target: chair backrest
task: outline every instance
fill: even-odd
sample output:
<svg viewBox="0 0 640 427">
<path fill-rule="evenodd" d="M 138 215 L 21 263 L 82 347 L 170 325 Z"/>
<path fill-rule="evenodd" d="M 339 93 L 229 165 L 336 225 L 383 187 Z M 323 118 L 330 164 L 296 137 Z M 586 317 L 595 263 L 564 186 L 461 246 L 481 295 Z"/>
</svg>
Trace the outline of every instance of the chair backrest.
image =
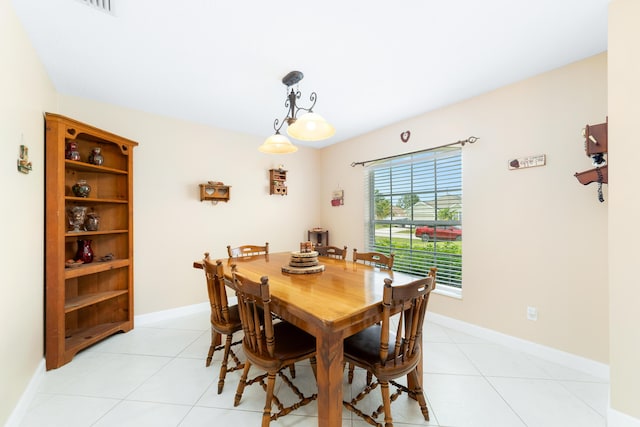
<svg viewBox="0 0 640 427">
<path fill-rule="evenodd" d="M 211 320 L 212 324 L 223 327 L 230 324 L 229 308 L 224 277 L 224 271 L 222 261 L 218 260 L 214 262 L 209 258 L 209 254 L 207 251 L 203 260 L 202 266 L 205 274 L 209 299 L 211 307 Z"/>
<path fill-rule="evenodd" d="M 347 253 L 347 245 L 341 248 L 334 246 L 317 246 L 315 249 L 320 256 L 326 256 L 345 260 Z"/>
<path fill-rule="evenodd" d="M 365 252 L 359 253 L 355 247 L 353 253 L 353 262 L 361 262 L 365 264 L 373 265 L 379 267 L 383 267 L 388 269 L 392 269 L 394 261 L 394 254 L 387 255 L 382 253 L 376 252 Z"/>
<path fill-rule="evenodd" d="M 244 341 L 245 351 L 249 351 L 254 355 L 268 360 L 274 358 L 275 343 L 275 339 L 270 306 L 270 294 L 268 276 L 261 277 L 260 282 L 255 282 L 236 272 L 236 266 L 232 264 L 233 286 L 235 288 L 238 301 L 238 306 L 244 334 Z"/>
<path fill-rule="evenodd" d="M 238 257 L 265 254 L 269 254 L 269 244 L 267 241 L 264 246 L 252 245 L 246 245 L 240 246 L 233 248 L 228 244 L 227 248 L 229 258 L 234 258 Z"/>
<path fill-rule="evenodd" d="M 393 370 L 404 367 L 411 369 L 419 359 L 422 339 L 422 330 L 430 294 L 435 287 L 435 269 L 431 269 L 429 276 L 401 286 L 392 286 L 392 280 L 388 278 L 385 279 L 382 308 L 383 312 L 381 324 L 380 349 L 380 360 L 382 365 L 389 370 Z M 395 331 L 391 334 L 394 325 L 396 325 Z M 399 317 L 396 320 L 396 313 Z"/>
</svg>

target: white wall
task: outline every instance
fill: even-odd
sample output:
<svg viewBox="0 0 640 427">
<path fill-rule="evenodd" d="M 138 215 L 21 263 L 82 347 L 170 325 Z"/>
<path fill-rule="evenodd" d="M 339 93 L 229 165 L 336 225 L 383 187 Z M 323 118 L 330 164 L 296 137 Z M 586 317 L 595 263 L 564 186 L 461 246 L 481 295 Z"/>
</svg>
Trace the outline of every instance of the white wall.
<svg viewBox="0 0 640 427">
<path fill-rule="evenodd" d="M 619 413 L 625 413 L 637 418 L 635 426 L 640 426 L 640 313 L 638 307 L 640 300 L 640 281 L 638 271 L 638 245 L 640 241 L 640 230 L 633 221 L 640 217 L 640 190 L 638 186 L 638 126 L 640 115 L 640 85 L 638 81 L 640 74 L 640 54 L 638 47 L 640 32 L 637 21 L 640 14 L 640 3 L 636 0 L 612 0 L 609 9 L 609 111 L 610 194 L 609 211 L 609 259 L 610 269 L 609 282 L 611 335 L 610 340 L 611 388 L 611 419 L 626 418 Z M 611 425 L 632 426 L 631 422 L 625 425 L 622 421 Z"/>
<path fill-rule="evenodd" d="M 463 228 L 463 299 L 435 295 L 429 306 L 434 312 L 600 362 L 608 363 L 607 224 L 607 202 L 598 203 L 595 184 L 583 187 L 572 174 L 592 168 L 591 162 L 584 152 L 581 131 L 585 125 L 604 122 L 607 115 L 607 56 L 601 54 L 596 56 L 448 107 L 437 110 L 324 149 L 322 153 L 321 170 L 329 178 L 322 181 L 321 195 L 327 197 L 334 188 L 342 187 L 345 191 L 345 205 L 340 208 L 322 204 L 324 222 L 331 231 L 333 244 L 364 248 L 364 225 L 354 226 L 354 218 L 362 218 L 364 210 L 362 167 L 351 167 L 349 163 L 423 149 L 475 136 L 480 138 L 477 143 L 463 147 Z M 507 167 L 509 159 L 546 153 L 547 166 L 511 171 Z M 537 323 L 526 320 L 526 306 L 536 306 L 540 312 Z M 411 130 L 409 143 L 400 142 L 400 132 Z"/>
<path fill-rule="evenodd" d="M 0 174 L 3 201 L 0 216 L 0 323 L 3 327 L 0 351 L 0 426 L 4 424 L 38 366 L 43 356 L 43 309 L 44 197 L 44 124 L 42 113 L 45 109 L 55 108 L 55 92 L 8 0 L 0 0 L 0 51 L 2 58 L 0 69 L 0 154 L 1 163 Z M 27 144 L 33 169 L 28 175 L 16 171 L 20 144 Z"/>
<path fill-rule="evenodd" d="M 87 100 L 60 95 L 60 113 L 139 142 L 139 146 L 134 149 L 134 205 L 135 311 L 136 315 L 203 302 L 207 300 L 203 272 L 192 268 L 193 261 L 202 258 L 206 250 L 215 258 L 227 258 L 226 246 L 269 243 L 271 251 L 295 250 L 307 237 L 306 231 L 319 223 L 319 199 L 317 192 L 321 178 L 318 168 L 318 151 L 301 147 L 295 154 L 271 155 L 261 153 L 256 149 L 263 141 L 258 138 Z M 230 201 L 226 203 L 199 202 L 199 185 L 210 180 L 223 182 L 231 186 Z M 268 170 L 280 164 L 287 170 L 288 196 L 269 195 Z"/>
</svg>

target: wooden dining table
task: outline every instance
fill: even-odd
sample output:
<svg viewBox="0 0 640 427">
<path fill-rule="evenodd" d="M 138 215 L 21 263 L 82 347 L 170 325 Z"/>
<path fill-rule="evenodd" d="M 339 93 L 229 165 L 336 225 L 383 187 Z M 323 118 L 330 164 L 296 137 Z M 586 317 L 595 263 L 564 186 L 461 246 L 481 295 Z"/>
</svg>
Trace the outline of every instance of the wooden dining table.
<svg viewBox="0 0 640 427">
<path fill-rule="evenodd" d="M 394 285 L 402 285 L 417 280 L 414 276 L 344 260 L 325 257 L 319 257 L 320 264 L 324 265 L 324 271 L 310 274 L 294 274 L 283 272 L 281 267 L 289 265 L 291 252 L 284 252 L 228 259 L 224 275 L 231 279 L 231 267 L 235 263 L 238 272 L 257 282 L 263 276 L 268 276 L 271 294 L 271 309 L 276 315 L 315 336 L 317 348 L 318 425 L 324 427 L 342 426 L 343 339 L 381 320 L 381 307 L 384 279 L 391 278 Z"/>
</svg>

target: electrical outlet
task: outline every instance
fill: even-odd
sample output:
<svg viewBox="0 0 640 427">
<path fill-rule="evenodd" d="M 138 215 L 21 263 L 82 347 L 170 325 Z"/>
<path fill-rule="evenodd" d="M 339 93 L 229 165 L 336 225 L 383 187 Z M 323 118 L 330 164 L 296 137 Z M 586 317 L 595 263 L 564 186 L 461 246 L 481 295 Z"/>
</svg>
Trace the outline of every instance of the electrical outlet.
<svg viewBox="0 0 640 427">
<path fill-rule="evenodd" d="M 527 319 L 532 321 L 536 321 L 538 317 L 538 310 L 536 307 L 532 307 L 530 306 L 528 307 L 527 308 Z"/>
</svg>

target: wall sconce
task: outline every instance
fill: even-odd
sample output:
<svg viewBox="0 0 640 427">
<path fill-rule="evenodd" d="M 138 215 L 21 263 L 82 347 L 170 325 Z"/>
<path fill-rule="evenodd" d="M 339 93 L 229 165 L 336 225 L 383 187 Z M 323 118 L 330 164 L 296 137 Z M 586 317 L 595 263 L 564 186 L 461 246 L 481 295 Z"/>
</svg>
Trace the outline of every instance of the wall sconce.
<svg viewBox="0 0 640 427">
<path fill-rule="evenodd" d="M 297 151 L 297 147 L 292 144 L 287 137 L 281 134 L 280 131 L 285 122 L 287 123 L 287 134 L 291 137 L 299 140 L 310 141 L 317 141 L 326 139 L 334 135 L 336 129 L 321 116 L 312 110 L 316 103 L 317 99 L 317 94 L 313 91 L 310 96 L 311 106 L 307 108 L 298 105 L 296 101 L 301 98 L 301 94 L 299 90 L 291 88 L 305 77 L 301 71 L 291 71 L 282 79 L 282 83 L 287 87 L 287 99 L 284 106 L 288 108 L 287 115 L 281 121 L 276 118 L 274 122 L 274 126 L 275 134 L 271 136 L 258 148 L 261 152 L 270 153 L 291 153 Z M 306 112 L 302 116 L 296 117 L 301 109 Z"/>
</svg>

